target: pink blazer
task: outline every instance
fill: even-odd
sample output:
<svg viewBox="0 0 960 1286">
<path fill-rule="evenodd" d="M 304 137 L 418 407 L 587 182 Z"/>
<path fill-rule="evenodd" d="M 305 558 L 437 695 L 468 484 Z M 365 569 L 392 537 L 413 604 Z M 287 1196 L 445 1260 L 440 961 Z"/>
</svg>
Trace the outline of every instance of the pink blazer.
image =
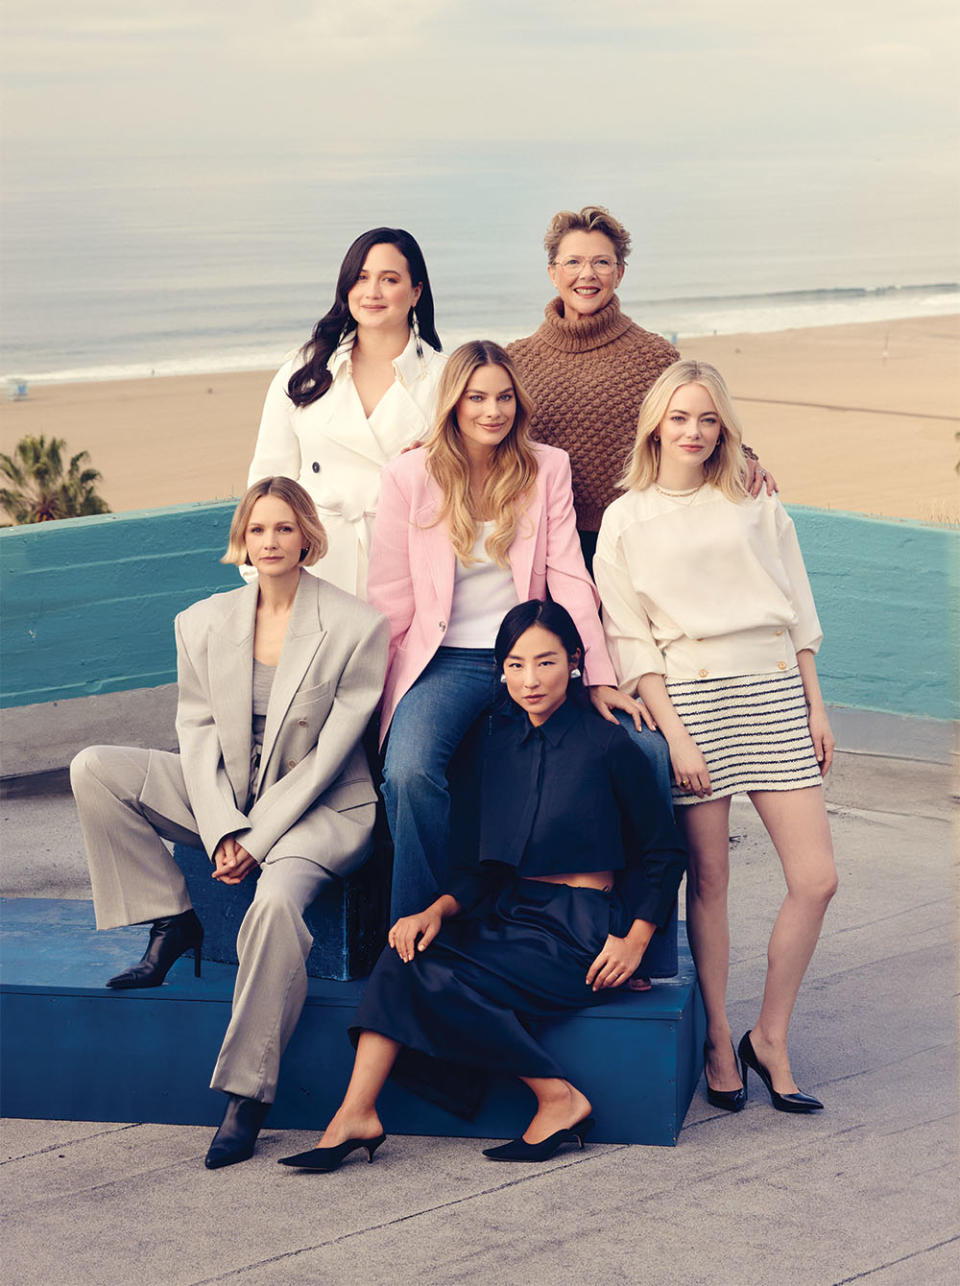
<svg viewBox="0 0 960 1286">
<path fill-rule="evenodd" d="M 439 487 L 426 470 L 426 451 L 422 448 L 403 454 L 384 468 L 370 556 L 367 592 L 369 603 L 389 618 L 391 631 L 390 652 L 382 706 L 381 741 L 387 732 L 398 703 L 426 667 L 444 639 L 453 600 L 456 558 L 446 522 L 434 523 L 443 501 Z M 510 565 L 519 601 L 551 597 L 569 611 L 585 643 L 584 680 L 589 685 L 616 684 L 615 672 L 607 652 L 598 611 L 599 598 L 584 564 L 575 522 L 569 456 L 558 448 L 534 443 L 539 468 L 534 490 L 509 550 Z"/>
</svg>

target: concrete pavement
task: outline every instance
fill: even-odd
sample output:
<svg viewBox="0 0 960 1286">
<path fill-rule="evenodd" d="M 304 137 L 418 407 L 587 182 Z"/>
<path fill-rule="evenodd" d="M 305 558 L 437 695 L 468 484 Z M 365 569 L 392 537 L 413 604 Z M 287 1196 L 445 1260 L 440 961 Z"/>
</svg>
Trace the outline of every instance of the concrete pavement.
<svg viewBox="0 0 960 1286">
<path fill-rule="evenodd" d="M 310 1145 L 308 1133 L 265 1130 L 253 1160 L 226 1170 L 208 1173 L 201 1164 L 211 1131 L 192 1127 L 5 1120 L 0 1141 L 0 1172 L 5 1226 L 2 1279 L 9 1286 L 191 1286 L 220 1282 L 248 1286 L 367 1286 L 413 1280 L 420 1286 L 608 1286 L 612 1283 L 813 1286 L 866 1282 L 873 1286 L 935 1286 L 960 1280 L 960 1203 L 957 1186 L 956 889 L 950 839 L 949 769 L 942 763 L 842 754 L 827 790 L 841 883 L 801 996 L 792 1031 L 793 1063 L 800 1086 L 824 1099 L 827 1110 L 809 1119 L 775 1113 L 754 1077 L 746 1110 L 737 1117 L 715 1111 L 698 1090 L 676 1149 L 591 1145 L 538 1166 L 497 1166 L 481 1158 L 479 1141 L 405 1137 L 388 1139 L 372 1167 L 354 1159 L 333 1175 L 304 1175 L 276 1167 L 275 1158 Z M 734 806 L 730 1015 L 737 1036 L 756 1018 L 763 981 L 766 939 L 783 890 L 778 862 L 751 808 L 739 799 Z M 54 784 L 47 794 L 12 792 L 3 802 L 6 894 L 89 897 L 72 803 Z"/>
</svg>

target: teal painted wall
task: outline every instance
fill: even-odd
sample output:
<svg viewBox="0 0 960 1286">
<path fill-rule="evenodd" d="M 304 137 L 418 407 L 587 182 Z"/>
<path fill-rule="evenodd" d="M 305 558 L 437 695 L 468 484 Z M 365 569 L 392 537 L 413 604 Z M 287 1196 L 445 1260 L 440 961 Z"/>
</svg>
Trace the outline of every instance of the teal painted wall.
<svg viewBox="0 0 960 1286">
<path fill-rule="evenodd" d="M 155 686 L 175 680 L 174 615 L 197 598 L 241 584 L 235 568 L 220 564 L 233 501 L 85 518 L 0 531 L 2 646 L 0 705 L 7 707 Z M 826 635 L 818 662 L 825 698 L 832 704 L 944 719 L 957 717 L 956 645 L 960 635 L 960 604 L 949 588 L 960 536 L 956 530 L 910 522 L 899 522 L 791 506 Z"/>
<path fill-rule="evenodd" d="M 960 642 L 960 604 L 956 590 L 960 532 L 953 528 L 790 506 L 826 638 L 817 659 L 822 686 L 827 703 L 941 719 L 955 719 L 959 715 L 957 649 Z"/>
<path fill-rule="evenodd" d="M 0 706 L 7 707 L 156 686 L 176 680 L 173 617 L 202 596 L 243 584 L 235 567 L 221 564 L 234 501 L 104 515 L 0 530 L 0 632 L 2 663 L 0 674 Z"/>
</svg>

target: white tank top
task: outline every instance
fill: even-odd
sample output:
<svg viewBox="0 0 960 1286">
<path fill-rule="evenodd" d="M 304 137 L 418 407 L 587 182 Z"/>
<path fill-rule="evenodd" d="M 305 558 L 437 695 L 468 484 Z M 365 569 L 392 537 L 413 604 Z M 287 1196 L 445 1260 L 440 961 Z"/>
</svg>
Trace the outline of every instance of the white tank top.
<svg viewBox="0 0 960 1286">
<path fill-rule="evenodd" d="M 488 555 L 483 545 L 496 526 L 492 520 L 481 524 L 472 552 L 476 562 L 466 567 L 457 558 L 453 598 L 448 627 L 443 643 L 445 647 L 492 648 L 503 616 L 519 601 L 511 571 L 500 567 Z"/>
</svg>

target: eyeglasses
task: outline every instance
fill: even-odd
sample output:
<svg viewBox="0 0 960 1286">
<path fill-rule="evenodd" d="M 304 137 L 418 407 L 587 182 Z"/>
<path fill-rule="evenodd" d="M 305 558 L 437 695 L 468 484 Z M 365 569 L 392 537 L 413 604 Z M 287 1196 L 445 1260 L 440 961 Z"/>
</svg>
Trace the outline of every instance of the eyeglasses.
<svg viewBox="0 0 960 1286">
<path fill-rule="evenodd" d="M 572 256 L 564 259 L 554 261 L 556 266 L 566 275 L 572 277 L 578 275 L 587 263 L 598 277 L 608 277 L 614 275 L 618 267 L 617 260 L 608 256 L 598 256 L 592 257 L 588 260 L 583 257 Z"/>
</svg>

